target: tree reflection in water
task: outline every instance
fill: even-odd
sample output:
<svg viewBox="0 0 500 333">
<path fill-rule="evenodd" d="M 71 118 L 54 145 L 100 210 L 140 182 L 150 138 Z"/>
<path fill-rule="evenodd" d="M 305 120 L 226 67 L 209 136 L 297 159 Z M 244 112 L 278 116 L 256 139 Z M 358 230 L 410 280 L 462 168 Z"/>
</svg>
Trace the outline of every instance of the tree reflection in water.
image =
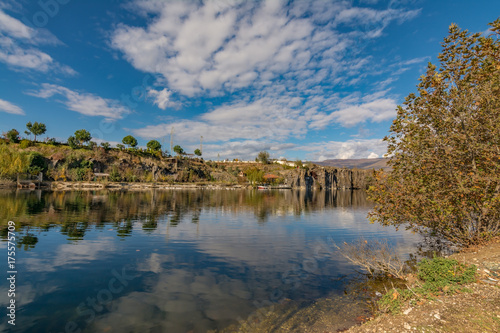
<svg viewBox="0 0 500 333">
<path fill-rule="evenodd" d="M 0 206 L 4 208 L 1 212 L 0 236 L 4 241 L 7 236 L 7 221 L 15 215 L 18 232 L 30 227 L 42 232 L 58 226 L 69 241 L 76 242 L 85 238 L 86 231 L 90 228 L 102 229 L 111 227 L 116 230 L 118 236 L 122 238 L 130 236 L 136 227 L 150 233 L 157 229 L 160 222 L 167 221 L 169 227 L 175 227 L 186 221 L 198 224 L 203 210 L 214 210 L 235 213 L 252 211 L 258 224 L 266 223 L 269 217 L 275 215 L 293 215 L 298 216 L 326 208 L 341 207 L 363 208 L 371 206 L 364 191 L 303 191 L 281 190 L 262 191 L 250 190 L 156 190 L 143 192 L 109 191 L 82 191 L 60 192 L 25 191 L 0 191 Z M 26 249 L 35 247 L 39 239 L 35 236 L 26 234 L 23 239 Z"/>
</svg>

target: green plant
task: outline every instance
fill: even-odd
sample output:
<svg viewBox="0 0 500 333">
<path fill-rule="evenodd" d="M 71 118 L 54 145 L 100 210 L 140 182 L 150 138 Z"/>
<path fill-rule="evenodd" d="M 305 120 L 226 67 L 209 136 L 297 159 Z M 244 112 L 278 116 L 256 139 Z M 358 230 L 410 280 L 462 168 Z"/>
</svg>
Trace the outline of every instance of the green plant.
<svg viewBox="0 0 500 333">
<path fill-rule="evenodd" d="M 381 299 L 377 303 L 379 310 L 385 313 L 399 313 L 403 304 L 414 296 L 410 290 L 406 289 L 397 288 L 393 288 L 383 295 Z"/>
<path fill-rule="evenodd" d="M 445 293 L 450 294 L 460 290 L 466 290 L 463 285 L 474 282 L 476 278 L 476 266 L 462 264 L 453 259 L 438 257 L 434 257 L 432 260 L 428 259 L 424 259 L 417 264 L 417 276 L 419 280 L 415 287 L 407 286 L 407 289 L 394 288 L 387 292 L 377 303 L 382 312 L 396 313 L 400 311 L 403 304 L 409 300 L 414 301 L 424 298 L 431 299 L 440 293 Z"/>
<path fill-rule="evenodd" d="M 97 147 L 97 143 L 93 141 L 90 141 L 88 144 L 88 149 L 93 150 Z"/>
<path fill-rule="evenodd" d="M 198 156 L 202 156 L 202 153 L 200 149 L 195 149 L 194 152 L 195 155 Z"/>
<path fill-rule="evenodd" d="M 110 149 L 110 144 L 107 142 L 102 142 L 101 141 L 100 146 L 104 148 L 105 151 L 106 149 L 106 151 Z"/>
<path fill-rule="evenodd" d="M 185 154 L 185 153 L 182 147 L 178 145 L 177 145 L 173 147 L 173 151 L 178 155 L 182 155 Z"/>
<path fill-rule="evenodd" d="M 33 175 L 37 175 L 41 172 L 45 174 L 48 169 L 48 165 L 46 159 L 40 153 L 36 152 L 30 152 L 27 156 L 27 165 L 26 172 L 27 172 Z"/>
<path fill-rule="evenodd" d="M 476 266 L 474 265 L 467 266 L 455 260 L 440 257 L 436 257 L 431 260 L 427 259 L 423 259 L 418 265 L 418 278 L 425 282 L 426 287 L 429 291 L 434 292 L 442 291 L 444 287 L 460 285 L 475 282 Z"/>
<path fill-rule="evenodd" d="M 45 143 L 53 146 L 59 145 L 59 144 L 55 138 L 47 138 L 45 141 Z"/>
<path fill-rule="evenodd" d="M 462 246 L 479 244 L 500 233 L 500 115 L 500 18 L 491 24 L 491 34 L 486 38 L 479 33 L 471 34 L 452 23 L 449 30 L 449 36 L 444 39 L 443 50 L 438 57 L 440 61 L 439 68 L 429 62 L 427 71 L 420 79 L 417 94 L 409 94 L 403 106 L 397 107 L 397 116 L 391 127 L 391 135 L 384 139 L 388 144 L 388 153 L 391 157 L 388 163 L 392 168 L 391 173 L 377 173 L 376 184 L 369 189 L 369 196 L 376 204 L 374 209 L 369 215 L 371 220 L 385 225 L 408 226 L 414 230 L 430 229 L 436 234 Z"/>
<path fill-rule="evenodd" d="M 266 151 L 262 151 L 260 152 L 259 152 L 257 157 L 256 160 L 257 161 L 259 161 L 264 164 L 268 164 L 270 162 L 269 160 L 270 156 L 268 152 Z"/>
<path fill-rule="evenodd" d="M 78 149 L 79 148 L 79 144 L 77 140 L 74 136 L 70 136 L 67 141 L 68 144 L 70 148 L 74 149 Z"/>
<path fill-rule="evenodd" d="M 129 146 L 133 148 L 137 146 L 138 142 L 137 141 L 133 136 L 129 135 L 127 136 L 126 136 L 122 139 L 122 143 Z"/>
<path fill-rule="evenodd" d="M 8 131 L 5 136 L 9 141 L 10 142 L 14 143 L 18 143 L 19 141 L 19 133 L 16 129 L 12 129 Z"/>
<path fill-rule="evenodd" d="M 161 145 L 157 140 L 151 140 L 147 143 L 147 147 L 150 152 L 155 152 L 160 151 L 162 146 Z"/>
<path fill-rule="evenodd" d="M 28 131 L 34 135 L 34 140 L 32 141 L 36 142 L 36 139 L 37 135 L 41 135 L 45 133 L 46 131 L 46 126 L 44 123 L 40 123 L 36 122 L 32 124 L 33 123 L 29 122 L 26 125 Z"/>
<path fill-rule="evenodd" d="M 33 145 L 31 141 L 26 139 L 22 139 L 20 143 L 20 147 L 21 149 L 25 149 Z"/>
<path fill-rule="evenodd" d="M 84 129 L 81 129 L 74 132 L 74 138 L 80 147 L 83 143 L 89 142 L 92 138 L 91 133 Z"/>
<path fill-rule="evenodd" d="M 120 182 L 122 179 L 121 175 L 117 167 L 115 166 L 114 165 L 112 169 L 109 173 L 109 180 L 113 182 Z"/>
</svg>

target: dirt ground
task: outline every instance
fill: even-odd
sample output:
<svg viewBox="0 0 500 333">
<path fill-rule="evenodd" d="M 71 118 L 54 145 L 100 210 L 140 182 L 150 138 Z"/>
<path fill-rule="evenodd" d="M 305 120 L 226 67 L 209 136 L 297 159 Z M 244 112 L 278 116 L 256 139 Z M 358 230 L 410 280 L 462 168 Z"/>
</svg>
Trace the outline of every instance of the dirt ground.
<svg viewBox="0 0 500 333">
<path fill-rule="evenodd" d="M 469 264 L 475 264 L 478 268 L 478 280 L 474 283 L 467 286 L 470 291 L 448 296 L 442 296 L 433 301 L 428 301 L 414 308 L 409 306 L 403 309 L 402 313 L 395 315 L 382 315 L 359 326 L 353 327 L 346 331 L 350 333 L 367 332 L 469 332 L 500 332 L 500 240 L 483 247 L 451 255 L 450 257 Z"/>
</svg>

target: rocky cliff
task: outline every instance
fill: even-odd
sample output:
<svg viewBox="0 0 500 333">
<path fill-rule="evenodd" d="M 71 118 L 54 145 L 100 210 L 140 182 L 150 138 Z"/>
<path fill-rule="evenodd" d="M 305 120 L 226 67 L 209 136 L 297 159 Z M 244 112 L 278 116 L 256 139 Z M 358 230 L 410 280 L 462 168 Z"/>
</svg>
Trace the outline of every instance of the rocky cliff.
<svg viewBox="0 0 500 333">
<path fill-rule="evenodd" d="M 289 173 L 285 179 L 285 184 L 293 188 L 310 189 L 325 189 L 329 190 L 344 189 L 365 189 L 369 186 L 370 178 L 372 171 L 355 169 L 344 169 L 332 167 L 324 167 L 315 165 L 309 169 L 296 169 L 293 173 Z"/>
</svg>

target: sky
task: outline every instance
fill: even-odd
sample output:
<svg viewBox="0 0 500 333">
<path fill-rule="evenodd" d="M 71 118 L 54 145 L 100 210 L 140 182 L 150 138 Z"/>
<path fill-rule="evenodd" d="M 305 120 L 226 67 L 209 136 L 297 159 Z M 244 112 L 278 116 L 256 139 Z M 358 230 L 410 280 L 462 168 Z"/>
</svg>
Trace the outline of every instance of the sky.
<svg viewBox="0 0 500 333">
<path fill-rule="evenodd" d="M 87 129 L 96 143 L 109 142 L 114 146 L 128 135 L 134 135 L 142 148 L 149 140 L 156 139 L 170 152 L 170 140 L 190 154 L 202 145 L 204 159 L 232 159 L 253 160 L 260 151 L 267 150 L 273 158 L 312 160 L 383 157 L 387 146 L 382 140 L 388 133 L 397 108 L 415 88 L 429 61 L 435 64 L 443 41 L 452 22 L 469 31 L 488 33 L 488 24 L 500 16 L 500 1 L 484 0 L 345 0 L 253 1 L 231 0 L 196 1 L 166 0 L 15 0 L 0 0 L 0 133 L 15 128 L 25 137 L 26 122 L 44 122 L 48 130 L 40 139 L 49 137 L 64 142 L 78 129 Z"/>
</svg>

